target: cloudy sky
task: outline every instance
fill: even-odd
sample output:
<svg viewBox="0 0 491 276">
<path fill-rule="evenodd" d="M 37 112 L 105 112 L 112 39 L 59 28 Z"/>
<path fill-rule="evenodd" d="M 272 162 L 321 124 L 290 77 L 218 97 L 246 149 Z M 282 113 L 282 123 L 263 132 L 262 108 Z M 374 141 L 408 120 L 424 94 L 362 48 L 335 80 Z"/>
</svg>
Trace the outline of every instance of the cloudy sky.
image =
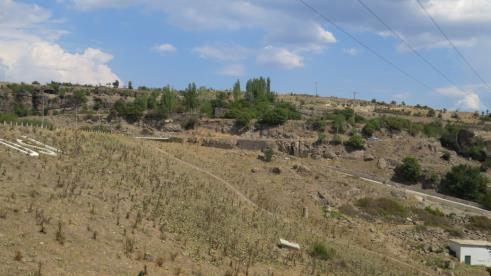
<svg viewBox="0 0 491 276">
<path fill-rule="evenodd" d="M 491 0 L 419 0 L 425 8 L 460 51 L 484 82 L 466 65 L 430 20 L 416 0 L 302 0 L 317 11 L 355 37 L 357 41 L 325 20 L 298 0 L 41 0 L 0 0 L 0 80 L 13 81 L 68 81 L 76 83 L 106 83 L 117 79 L 125 83 L 130 80 L 136 85 L 159 87 L 168 84 L 180 89 L 193 80 L 199 85 L 217 88 L 230 88 L 236 79 L 244 81 L 253 76 L 271 76 L 275 91 L 314 93 L 316 81 L 320 95 L 350 97 L 355 90 L 361 98 L 424 104 L 436 107 L 466 110 L 487 109 L 491 104 L 491 90 L 485 83 L 491 84 Z M 364 4 L 388 25 L 393 33 L 361 5 Z M 415 49 L 426 61 L 415 55 L 409 48 Z"/>
</svg>

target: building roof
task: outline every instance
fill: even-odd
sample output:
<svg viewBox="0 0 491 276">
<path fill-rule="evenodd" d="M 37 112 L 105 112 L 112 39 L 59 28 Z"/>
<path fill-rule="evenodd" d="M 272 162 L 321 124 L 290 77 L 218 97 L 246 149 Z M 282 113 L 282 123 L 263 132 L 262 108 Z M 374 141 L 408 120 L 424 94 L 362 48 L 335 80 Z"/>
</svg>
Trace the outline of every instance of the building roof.
<svg viewBox="0 0 491 276">
<path fill-rule="evenodd" d="M 471 240 L 453 239 L 448 240 L 459 245 L 468 246 L 487 246 L 491 247 L 491 242 L 486 241 L 482 240 Z"/>
</svg>

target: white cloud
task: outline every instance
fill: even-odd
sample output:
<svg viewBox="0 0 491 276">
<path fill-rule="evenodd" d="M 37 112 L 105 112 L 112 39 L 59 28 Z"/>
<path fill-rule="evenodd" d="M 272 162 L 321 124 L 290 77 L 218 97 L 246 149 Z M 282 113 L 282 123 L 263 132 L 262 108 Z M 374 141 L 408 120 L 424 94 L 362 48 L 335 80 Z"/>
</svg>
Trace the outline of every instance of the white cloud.
<svg viewBox="0 0 491 276">
<path fill-rule="evenodd" d="M 473 111 L 480 110 L 481 108 L 481 103 L 479 95 L 478 95 L 474 93 L 468 93 L 470 94 L 466 94 L 461 100 L 457 101 L 458 107 L 458 109 L 472 110 Z"/>
<path fill-rule="evenodd" d="M 159 53 L 163 54 L 172 53 L 176 51 L 177 50 L 176 47 L 171 44 L 167 43 L 163 43 L 165 44 L 161 44 L 154 47 L 153 50 Z"/>
<path fill-rule="evenodd" d="M 0 0 L 0 58 L 4 81 L 21 81 L 30 82 L 35 80 L 45 82 L 53 80 L 77 83 L 90 83 L 95 84 L 104 83 L 118 79 L 107 64 L 112 58 L 112 56 L 98 49 L 88 48 L 79 53 L 72 53 L 68 52 L 56 43 L 57 39 L 66 32 L 52 28 L 51 12 L 37 5 L 8 0 Z"/>
<path fill-rule="evenodd" d="M 392 98 L 395 100 L 400 101 L 404 101 L 408 99 L 411 94 L 407 92 L 402 92 L 400 93 L 394 94 Z"/>
<path fill-rule="evenodd" d="M 438 94 L 449 97 L 462 97 L 466 95 L 467 93 L 454 86 L 450 86 L 448 87 L 438 88 L 435 90 Z"/>
<path fill-rule="evenodd" d="M 472 89 L 470 89 L 471 86 L 466 87 L 462 88 L 467 90 L 463 91 L 458 88 L 454 86 L 449 87 L 439 88 L 435 90 L 438 94 L 448 97 L 458 99 L 455 101 L 456 105 L 455 108 L 461 110 L 471 110 L 473 111 L 482 109 L 482 104 L 479 95 Z"/>
<path fill-rule="evenodd" d="M 218 72 L 221 75 L 235 77 L 239 77 L 244 75 L 245 73 L 245 68 L 243 65 L 239 64 L 230 64 L 232 65 L 227 65 Z"/>
<path fill-rule="evenodd" d="M 359 50 L 356 48 L 344 48 L 343 51 L 345 53 L 352 56 L 355 56 L 359 54 Z"/>
<path fill-rule="evenodd" d="M 217 44 L 209 44 L 194 48 L 192 52 L 198 55 L 199 57 L 204 58 L 215 59 L 225 61 L 237 61 L 245 59 L 249 55 L 254 51 L 238 45 L 231 45 L 221 44 L 215 43 Z"/>
<path fill-rule="evenodd" d="M 302 57 L 292 52 L 285 48 L 278 48 L 271 46 L 267 46 L 259 53 L 257 57 L 257 61 L 259 64 L 276 66 L 281 68 L 288 69 L 293 69 L 303 67 L 304 65 Z"/>
</svg>

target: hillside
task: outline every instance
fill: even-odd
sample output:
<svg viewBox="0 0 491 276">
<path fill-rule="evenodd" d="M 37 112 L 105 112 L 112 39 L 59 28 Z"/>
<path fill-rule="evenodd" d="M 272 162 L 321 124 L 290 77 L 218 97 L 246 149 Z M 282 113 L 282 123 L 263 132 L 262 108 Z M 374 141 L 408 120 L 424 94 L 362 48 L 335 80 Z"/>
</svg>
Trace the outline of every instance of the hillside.
<svg viewBox="0 0 491 276">
<path fill-rule="evenodd" d="M 489 239 L 491 223 L 486 203 L 487 189 L 480 190 L 479 198 L 457 198 L 439 189 L 446 175 L 455 166 L 464 165 L 481 170 L 480 175 L 488 176 L 488 125 L 487 115 L 458 113 L 421 107 L 299 95 L 277 95 L 266 89 L 241 92 L 234 97 L 233 91 L 216 91 L 189 87 L 184 91 L 76 86 L 64 84 L 46 85 L 4 84 L 0 89 L 0 139 L 13 142 L 26 136 L 62 150 L 58 156 L 31 157 L 0 144 L 0 245 L 0 275 L 50 275 L 57 274 L 90 275 L 136 275 L 140 272 L 155 275 L 425 275 L 452 273 L 456 275 L 487 275 L 486 269 L 458 264 L 446 248 L 449 238 Z M 406 183 L 397 178 L 397 170 L 408 156 L 414 156 L 422 170 L 414 183 Z M 299 243 L 300 251 L 278 247 L 279 239 Z M 160 142 L 137 138 L 171 138 Z M 255 79 L 249 86 L 262 85 L 261 79 Z M 166 110 L 169 98 L 173 104 Z M 190 110 L 185 106 L 199 104 Z"/>
</svg>

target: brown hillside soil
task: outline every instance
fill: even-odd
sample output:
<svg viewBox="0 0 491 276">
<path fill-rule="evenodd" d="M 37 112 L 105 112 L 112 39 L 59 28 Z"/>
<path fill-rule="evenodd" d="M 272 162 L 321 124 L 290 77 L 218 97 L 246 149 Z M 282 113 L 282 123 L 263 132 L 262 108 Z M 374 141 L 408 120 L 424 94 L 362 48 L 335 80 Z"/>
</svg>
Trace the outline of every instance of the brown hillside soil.
<svg viewBox="0 0 491 276">
<path fill-rule="evenodd" d="M 12 140 L 24 134 L 63 150 L 59 157 L 41 156 L 35 159 L 0 146 L 0 275 L 35 275 L 40 270 L 42 275 L 135 275 L 146 268 L 149 275 L 302 275 L 310 274 L 337 275 L 432 275 L 432 266 L 423 264 L 424 256 L 402 248 L 402 239 L 389 233 L 395 224 L 363 219 L 356 214 L 341 214 L 337 209 L 362 197 L 391 197 L 386 187 L 371 185 L 356 178 L 323 172 L 300 159 L 279 155 L 270 164 L 257 160 L 257 153 L 237 150 L 221 150 L 185 144 L 146 142 L 123 136 L 91 134 L 67 130 L 45 131 L 0 126 L 1 138 Z M 313 258 L 310 253 L 313 243 L 323 243 L 329 251 L 327 260 Z M 279 238 L 297 242 L 302 246 L 299 253 L 277 248 Z M 301 216 L 304 208 L 309 210 L 308 219 Z M 294 169 L 295 165 L 306 166 L 305 170 Z M 272 168 L 279 168 L 280 174 L 271 173 Z M 469 273 L 468 268 L 461 268 L 462 273 Z"/>
</svg>

